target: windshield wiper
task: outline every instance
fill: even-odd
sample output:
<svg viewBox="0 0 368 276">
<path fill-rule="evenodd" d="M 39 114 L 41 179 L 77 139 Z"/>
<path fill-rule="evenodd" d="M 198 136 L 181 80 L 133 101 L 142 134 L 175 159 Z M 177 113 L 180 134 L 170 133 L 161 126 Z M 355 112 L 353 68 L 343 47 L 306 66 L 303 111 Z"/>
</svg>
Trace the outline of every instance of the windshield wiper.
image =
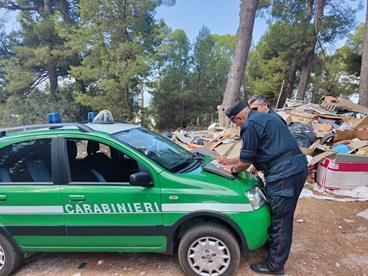
<svg viewBox="0 0 368 276">
<path fill-rule="evenodd" d="M 178 169 L 185 165 L 185 166 L 189 165 L 192 161 L 193 160 L 193 156 L 189 158 L 188 158 L 181 162 L 179 162 L 175 164 L 168 169 L 173 172 L 174 172 Z"/>
<path fill-rule="evenodd" d="M 192 155 L 192 159 L 197 160 L 201 160 L 202 162 L 205 158 L 204 154 L 202 154 L 198 152 L 194 152 Z"/>
<path fill-rule="evenodd" d="M 181 172 L 185 171 L 185 169 L 195 161 L 200 160 L 198 161 L 203 161 L 205 157 L 204 155 L 198 152 L 193 152 L 195 153 L 192 153 L 191 157 L 186 159 L 183 161 L 176 164 L 171 167 L 170 168 L 169 170 L 173 172 L 178 171 L 176 172 Z"/>
</svg>

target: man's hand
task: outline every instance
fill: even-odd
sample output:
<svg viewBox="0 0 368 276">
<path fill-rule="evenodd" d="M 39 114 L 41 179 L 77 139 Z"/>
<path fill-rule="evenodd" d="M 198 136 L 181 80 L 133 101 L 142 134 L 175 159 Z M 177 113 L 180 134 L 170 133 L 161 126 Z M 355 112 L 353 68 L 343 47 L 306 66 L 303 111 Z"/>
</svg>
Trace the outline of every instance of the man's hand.
<svg viewBox="0 0 368 276">
<path fill-rule="evenodd" d="M 233 165 L 224 165 L 220 166 L 226 171 L 227 171 L 227 172 L 232 174 L 231 167 L 232 169 Z"/>
<path fill-rule="evenodd" d="M 219 164 L 224 165 L 232 165 L 236 164 L 239 160 L 239 158 L 238 157 L 232 158 L 223 157 L 219 157 L 218 159 L 217 157 L 217 162 L 218 160 Z"/>
<path fill-rule="evenodd" d="M 255 174 L 253 175 L 257 174 L 257 169 L 252 165 L 246 170 L 252 174 Z"/>
<path fill-rule="evenodd" d="M 217 157 L 217 162 L 218 160 L 219 164 L 224 165 L 230 165 L 230 161 L 231 161 L 229 158 L 225 157 L 219 157 L 218 159 Z"/>
<path fill-rule="evenodd" d="M 227 165 L 221 165 L 222 168 L 226 171 L 232 174 L 235 174 L 241 171 L 246 170 L 252 165 L 250 163 L 246 163 L 239 161 L 234 165 L 235 164 Z"/>
</svg>

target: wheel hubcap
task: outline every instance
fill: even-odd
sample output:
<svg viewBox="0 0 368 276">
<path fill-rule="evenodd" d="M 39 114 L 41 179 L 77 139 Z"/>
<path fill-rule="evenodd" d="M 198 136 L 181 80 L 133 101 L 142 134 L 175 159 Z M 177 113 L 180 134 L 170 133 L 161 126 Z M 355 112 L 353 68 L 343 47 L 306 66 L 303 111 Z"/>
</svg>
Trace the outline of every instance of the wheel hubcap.
<svg viewBox="0 0 368 276">
<path fill-rule="evenodd" d="M 204 237 L 200 238 L 193 242 L 188 251 L 188 261 L 191 267 L 198 275 L 205 276 L 215 276 L 222 275 L 227 269 L 229 267 L 231 258 L 229 249 L 222 241 L 216 238 L 212 237 Z"/>
<path fill-rule="evenodd" d="M 4 266 L 5 262 L 5 254 L 3 249 L 0 245 L 0 270 L 2 270 Z"/>
</svg>

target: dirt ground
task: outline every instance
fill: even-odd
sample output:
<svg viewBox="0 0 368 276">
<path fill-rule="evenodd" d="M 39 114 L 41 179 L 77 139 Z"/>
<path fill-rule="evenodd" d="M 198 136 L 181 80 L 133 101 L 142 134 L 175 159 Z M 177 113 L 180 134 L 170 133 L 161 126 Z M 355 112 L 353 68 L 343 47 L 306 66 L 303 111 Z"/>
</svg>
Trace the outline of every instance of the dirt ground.
<svg viewBox="0 0 368 276">
<path fill-rule="evenodd" d="M 368 202 L 350 202 L 344 203 L 304 198 L 299 201 L 295 217 L 294 240 L 290 257 L 286 267 L 287 275 L 368 275 L 368 220 L 357 216 L 356 214 L 368 208 Z M 63 275 L 77 276 L 92 275 L 136 275 L 140 276 L 147 275 L 184 275 L 177 260 L 176 256 L 168 256 L 156 254 L 82 253 L 43 253 L 29 256 L 16 274 L 17 276 L 34 275 L 40 276 Z M 249 275 L 254 275 L 249 268 L 250 263 L 262 260 L 265 251 L 260 250 L 251 253 L 242 258 L 237 274 L 238 276 Z"/>
</svg>

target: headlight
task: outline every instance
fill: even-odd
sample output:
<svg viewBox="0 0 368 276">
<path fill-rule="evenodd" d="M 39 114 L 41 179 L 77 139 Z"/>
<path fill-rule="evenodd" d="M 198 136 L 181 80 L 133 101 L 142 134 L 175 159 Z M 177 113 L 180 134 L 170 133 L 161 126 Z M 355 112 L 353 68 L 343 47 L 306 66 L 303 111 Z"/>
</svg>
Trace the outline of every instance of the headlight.
<svg viewBox="0 0 368 276">
<path fill-rule="evenodd" d="M 261 189 L 259 187 L 255 186 L 247 192 L 245 194 L 247 197 L 254 211 L 262 207 L 267 201 L 267 200 Z"/>
</svg>

